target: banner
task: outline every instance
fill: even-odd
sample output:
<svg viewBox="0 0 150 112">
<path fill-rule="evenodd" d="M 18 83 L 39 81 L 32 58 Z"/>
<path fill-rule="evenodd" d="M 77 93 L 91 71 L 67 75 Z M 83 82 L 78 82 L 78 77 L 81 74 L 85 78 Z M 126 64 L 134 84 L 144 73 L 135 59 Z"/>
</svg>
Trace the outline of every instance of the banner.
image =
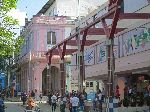
<svg viewBox="0 0 150 112">
<path fill-rule="evenodd" d="M 120 41 L 120 52 L 121 56 L 120 54 L 121 57 L 124 56 L 130 55 L 136 53 L 144 51 L 150 49 L 150 28 L 147 27 L 150 27 L 150 24 L 146 24 L 148 25 L 140 26 L 143 28 L 138 27 L 140 28 L 137 28 L 129 32 L 123 34 L 122 37 L 119 37 L 123 39 L 118 39 L 122 41 L 121 43 Z"/>
<path fill-rule="evenodd" d="M 87 65 L 91 65 L 95 64 L 95 47 L 93 47 L 84 51 L 84 64 Z"/>
<path fill-rule="evenodd" d="M 107 45 L 106 47 L 106 41 L 104 41 L 104 42 L 99 44 L 98 46 L 97 44 L 97 63 L 102 63 L 106 61 L 107 59 L 107 53 L 106 49 Z"/>
</svg>

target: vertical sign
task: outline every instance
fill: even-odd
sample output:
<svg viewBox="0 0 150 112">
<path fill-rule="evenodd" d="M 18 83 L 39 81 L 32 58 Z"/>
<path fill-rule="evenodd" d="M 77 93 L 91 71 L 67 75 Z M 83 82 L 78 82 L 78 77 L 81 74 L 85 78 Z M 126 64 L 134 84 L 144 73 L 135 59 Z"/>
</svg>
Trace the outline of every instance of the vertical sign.
<svg viewBox="0 0 150 112">
<path fill-rule="evenodd" d="M 93 47 L 84 51 L 84 64 L 87 65 L 93 65 L 95 62 L 95 47 Z"/>
<path fill-rule="evenodd" d="M 106 46 L 107 48 L 106 43 L 106 41 L 103 42 L 98 45 L 97 46 L 97 63 L 102 63 L 106 61 L 107 59 L 107 53 Z"/>
</svg>

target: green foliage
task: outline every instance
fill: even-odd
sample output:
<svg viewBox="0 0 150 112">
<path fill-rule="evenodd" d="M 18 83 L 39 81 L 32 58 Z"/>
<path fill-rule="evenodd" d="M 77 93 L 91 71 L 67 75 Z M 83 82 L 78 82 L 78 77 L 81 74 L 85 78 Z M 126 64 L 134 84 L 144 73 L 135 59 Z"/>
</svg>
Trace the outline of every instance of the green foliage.
<svg viewBox="0 0 150 112">
<path fill-rule="evenodd" d="M 0 4 L 0 57 L 9 57 L 13 55 L 13 51 L 16 55 L 16 53 L 19 53 L 22 42 L 23 44 L 23 39 L 21 38 L 14 39 L 16 38 L 14 38 L 16 34 L 13 32 L 12 31 L 13 28 L 18 25 L 18 20 L 14 19 L 12 18 L 14 17 L 9 16 L 8 13 L 11 9 L 15 9 L 16 7 L 17 1 L 19 0 L 2 0 L 2 2 Z"/>
</svg>

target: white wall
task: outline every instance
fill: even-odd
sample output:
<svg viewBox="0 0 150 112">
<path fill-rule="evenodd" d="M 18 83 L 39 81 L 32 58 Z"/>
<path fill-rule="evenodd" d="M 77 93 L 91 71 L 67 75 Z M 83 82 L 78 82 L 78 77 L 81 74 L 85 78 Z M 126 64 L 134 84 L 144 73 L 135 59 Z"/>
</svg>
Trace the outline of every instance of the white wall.
<svg viewBox="0 0 150 112">
<path fill-rule="evenodd" d="M 56 0 L 50 7 L 44 14 L 44 15 L 48 16 L 53 16 L 57 14 L 57 5 Z M 50 14 L 51 11 L 51 15 Z"/>
<path fill-rule="evenodd" d="M 99 7 L 99 2 L 96 2 L 98 3 L 95 2 L 99 0 L 79 0 L 80 1 L 80 5 L 78 5 L 78 0 L 60 0 L 56 0 L 52 5 L 45 13 L 44 15 L 50 16 L 49 15 L 49 13 L 52 12 L 51 15 L 51 16 L 55 15 L 62 16 L 68 16 L 74 18 L 72 19 L 76 19 L 76 18 L 80 13 L 80 16 L 85 16 L 97 8 L 98 5 Z M 78 11 L 79 8 L 79 13 Z"/>
</svg>

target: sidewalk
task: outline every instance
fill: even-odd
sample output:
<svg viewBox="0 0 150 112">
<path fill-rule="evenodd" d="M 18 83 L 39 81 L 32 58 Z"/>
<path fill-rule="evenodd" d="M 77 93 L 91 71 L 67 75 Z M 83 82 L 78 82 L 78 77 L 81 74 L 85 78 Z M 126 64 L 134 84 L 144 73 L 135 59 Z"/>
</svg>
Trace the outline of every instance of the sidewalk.
<svg viewBox="0 0 150 112">
<path fill-rule="evenodd" d="M 20 97 L 7 97 L 9 98 L 5 98 L 6 103 L 7 101 L 14 102 L 22 102 Z M 37 103 L 47 103 L 47 99 L 48 100 L 46 96 L 42 96 L 44 97 L 40 100 L 39 98 L 36 102 Z"/>
<path fill-rule="evenodd" d="M 5 101 L 16 102 L 21 102 L 21 101 L 20 97 L 10 97 L 12 98 L 8 97 L 10 98 L 5 98 Z"/>
</svg>

